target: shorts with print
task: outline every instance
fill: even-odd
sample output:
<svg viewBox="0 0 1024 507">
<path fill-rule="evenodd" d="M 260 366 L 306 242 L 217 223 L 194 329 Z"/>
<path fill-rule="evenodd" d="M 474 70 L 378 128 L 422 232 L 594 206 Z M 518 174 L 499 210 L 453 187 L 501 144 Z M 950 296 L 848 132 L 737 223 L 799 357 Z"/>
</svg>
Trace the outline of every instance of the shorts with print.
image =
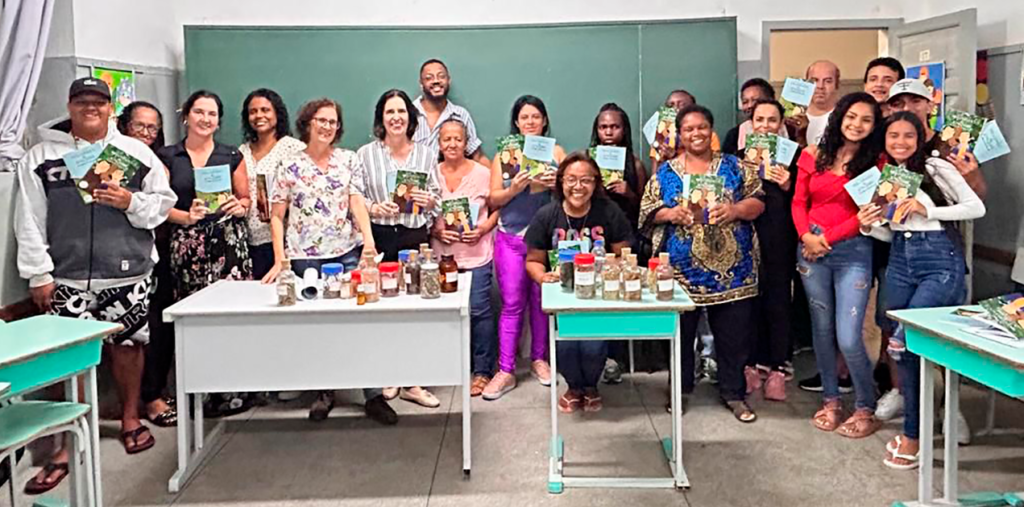
<svg viewBox="0 0 1024 507">
<path fill-rule="evenodd" d="M 51 314 L 67 317 L 103 321 L 121 324 L 125 329 L 107 337 L 105 341 L 114 345 L 129 346 L 145 346 L 149 340 L 148 319 L 150 296 L 153 285 L 151 276 L 129 285 L 96 291 L 80 290 L 64 285 L 58 284 L 54 292 L 51 303 Z"/>
</svg>

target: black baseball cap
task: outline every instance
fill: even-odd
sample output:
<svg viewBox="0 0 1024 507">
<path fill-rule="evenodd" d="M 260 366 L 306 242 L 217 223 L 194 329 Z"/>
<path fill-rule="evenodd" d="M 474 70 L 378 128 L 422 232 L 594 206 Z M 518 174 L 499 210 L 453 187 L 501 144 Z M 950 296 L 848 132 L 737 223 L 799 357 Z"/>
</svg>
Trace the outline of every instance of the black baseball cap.
<svg viewBox="0 0 1024 507">
<path fill-rule="evenodd" d="M 69 101 L 79 95 L 86 93 L 92 93 L 100 95 L 108 100 L 112 99 L 109 87 L 104 81 L 90 77 L 84 77 L 73 81 L 69 90 Z"/>
</svg>

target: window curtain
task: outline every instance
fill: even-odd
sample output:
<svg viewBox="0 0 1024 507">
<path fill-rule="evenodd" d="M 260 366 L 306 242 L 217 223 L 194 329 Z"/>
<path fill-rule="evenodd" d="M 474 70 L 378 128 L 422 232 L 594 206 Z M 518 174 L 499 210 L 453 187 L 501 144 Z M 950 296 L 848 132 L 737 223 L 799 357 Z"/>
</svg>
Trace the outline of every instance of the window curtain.
<svg viewBox="0 0 1024 507">
<path fill-rule="evenodd" d="M 55 0 L 3 0 L 0 4 L 0 172 L 15 170 L 17 162 L 24 156 L 24 150 L 20 144 L 25 131 L 28 114 L 33 101 L 45 54 Z"/>
</svg>

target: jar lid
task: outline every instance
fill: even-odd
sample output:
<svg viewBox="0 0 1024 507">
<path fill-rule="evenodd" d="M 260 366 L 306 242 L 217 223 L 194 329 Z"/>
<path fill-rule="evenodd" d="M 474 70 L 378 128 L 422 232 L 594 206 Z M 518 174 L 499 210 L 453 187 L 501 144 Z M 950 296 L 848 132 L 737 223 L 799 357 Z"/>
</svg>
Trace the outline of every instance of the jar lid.
<svg viewBox="0 0 1024 507">
<path fill-rule="evenodd" d="M 361 272 L 358 270 L 351 272 L 351 282 L 356 283 L 360 283 L 361 281 Z"/>
<path fill-rule="evenodd" d="M 379 269 L 382 273 L 397 273 L 400 267 L 399 263 L 395 262 L 384 262 L 380 264 Z"/>
<path fill-rule="evenodd" d="M 587 265 L 591 265 L 595 263 L 595 255 L 588 253 L 580 253 L 575 255 L 574 261 L 576 264 Z"/>
<path fill-rule="evenodd" d="M 333 276 L 341 274 L 344 272 L 344 268 L 343 264 L 337 263 L 328 263 L 322 265 L 321 269 L 323 276 Z"/>
<path fill-rule="evenodd" d="M 407 250 L 409 249 L 405 250 L 402 250 L 398 252 L 398 257 L 400 262 L 408 262 L 409 257 L 413 250 Z"/>
<path fill-rule="evenodd" d="M 558 259 L 560 263 L 567 262 L 573 262 L 575 256 L 577 252 L 576 250 L 567 249 L 563 249 L 558 251 Z"/>
<path fill-rule="evenodd" d="M 660 260 L 657 258 L 651 258 L 648 263 L 648 269 L 652 270 L 657 268 L 660 264 Z"/>
<path fill-rule="evenodd" d="M 440 269 L 438 264 L 434 262 L 429 262 L 431 263 L 426 263 L 422 265 L 421 264 L 421 269 L 426 270 L 436 270 Z"/>
</svg>

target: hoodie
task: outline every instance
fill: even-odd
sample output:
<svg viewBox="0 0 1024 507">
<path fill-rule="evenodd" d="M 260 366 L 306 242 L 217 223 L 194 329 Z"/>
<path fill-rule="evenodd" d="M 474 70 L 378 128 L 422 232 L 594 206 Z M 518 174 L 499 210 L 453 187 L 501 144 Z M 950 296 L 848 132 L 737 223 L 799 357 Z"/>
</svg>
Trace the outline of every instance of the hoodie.
<svg viewBox="0 0 1024 507">
<path fill-rule="evenodd" d="M 81 290 L 102 290 L 134 284 L 149 276 L 157 259 L 153 229 L 165 221 L 176 198 L 169 185 L 166 172 L 161 162 L 144 143 L 121 134 L 114 128 L 109 128 L 106 137 L 100 143 L 114 145 L 141 162 L 142 166 L 132 179 L 122 185 L 133 193 L 129 208 L 123 211 L 106 205 L 84 203 L 62 157 L 89 144 L 85 141 L 76 139 L 57 124 L 40 126 L 41 142 L 30 149 L 20 165 L 18 173 L 19 188 L 15 211 L 15 234 L 18 244 L 17 262 L 20 274 L 34 288 L 53 282 Z"/>
</svg>

